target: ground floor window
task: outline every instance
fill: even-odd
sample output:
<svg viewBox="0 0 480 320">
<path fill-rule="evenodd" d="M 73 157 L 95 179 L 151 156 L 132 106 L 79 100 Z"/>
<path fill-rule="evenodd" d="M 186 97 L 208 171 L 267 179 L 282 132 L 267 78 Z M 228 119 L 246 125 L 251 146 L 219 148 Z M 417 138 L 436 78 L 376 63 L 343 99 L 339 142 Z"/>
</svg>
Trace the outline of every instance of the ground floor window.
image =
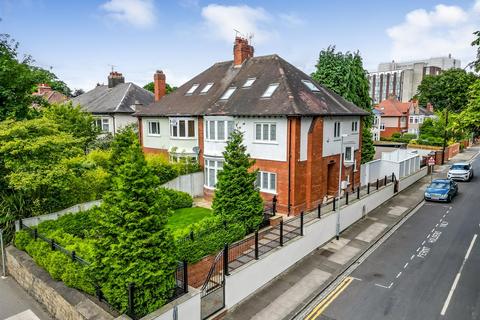
<svg viewBox="0 0 480 320">
<path fill-rule="evenodd" d="M 208 187 L 213 188 L 215 187 L 217 182 L 218 172 L 223 169 L 223 160 L 206 159 L 205 162 L 204 173 L 205 171 L 205 185 Z"/>
<path fill-rule="evenodd" d="M 170 162 L 179 163 L 185 163 L 189 164 L 196 163 L 197 161 L 197 156 L 193 156 L 181 154 L 170 154 Z"/>
<path fill-rule="evenodd" d="M 103 132 L 109 132 L 109 119 L 107 118 L 95 118 L 94 121 L 94 125 L 99 128 Z"/>
<path fill-rule="evenodd" d="M 263 171 L 258 171 L 257 174 L 257 178 L 255 183 L 258 188 L 263 192 L 274 193 L 276 193 L 276 185 L 277 177 L 276 173 L 267 172 Z"/>
</svg>

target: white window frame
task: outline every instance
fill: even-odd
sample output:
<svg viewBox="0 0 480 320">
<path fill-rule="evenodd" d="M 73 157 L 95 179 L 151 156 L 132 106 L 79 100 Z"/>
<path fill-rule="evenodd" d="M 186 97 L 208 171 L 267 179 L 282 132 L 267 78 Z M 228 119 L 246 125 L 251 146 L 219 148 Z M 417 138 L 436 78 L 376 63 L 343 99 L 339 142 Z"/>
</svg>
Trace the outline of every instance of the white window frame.
<svg viewBox="0 0 480 320">
<path fill-rule="evenodd" d="M 340 138 L 341 134 L 341 122 L 339 121 L 335 121 L 334 124 L 334 138 Z"/>
<path fill-rule="evenodd" d="M 354 133 L 358 133 L 358 121 L 353 121 L 352 124 L 352 132 Z"/>
<path fill-rule="evenodd" d="M 98 117 L 94 119 L 94 123 L 96 127 L 99 127 L 102 133 L 106 133 L 110 132 L 110 119 L 105 117 Z M 105 131 L 105 125 L 107 129 Z"/>
<path fill-rule="evenodd" d="M 185 154 L 171 153 L 170 152 L 169 157 L 170 162 L 177 163 L 181 162 L 181 159 L 185 159 L 185 163 L 189 164 L 198 162 L 198 156 L 194 154 Z"/>
<path fill-rule="evenodd" d="M 186 93 L 186 95 L 191 95 L 197 90 L 200 85 L 201 84 L 193 84 L 190 88 Z"/>
<path fill-rule="evenodd" d="M 321 90 L 315 86 L 310 80 L 302 80 L 302 83 L 310 90 L 314 92 L 317 92 Z"/>
<path fill-rule="evenodd" d="M 222 142 L 227 141 L 230 135 L 235 129 L 235 122 L 232 120 L 223 119 L 221 120 L 205 120 L 205 139 L 208 141 L 218 141 Z M 219 127 L 219 123 L 223 121 L 223 125 L 224 135 L 223 139 L 218 139 L 219 133 L 218 129 Z M 212 138 L 211 133 L 213 133 L 213 137 Z M 213 127 L 213 131 L 211 131 L 212 129 Z"/>
<path fill-rule="evenodd" d="M 264 92 L 261 97 L 264 98 L 268 98 L 272 97 L 272 96 L 275 92 L 279 86 L 279 83 L 271 83 Z"/>
<path fill-rule="evenodd" d="M 354 162 L 354 146 L 345 146 L 344 152 L 343 157 L 344 155 L 343 159 L 345 163 L 350 163 Z M 350 156 L 351 157 L 347 158 L 347 149 L 351 150 L 350 151 Z"/>
<path fill-rule="evenodd" d="M 248 78 L 243 85 L 242 88 L 247 88 L 251 87 L 256 80 L 256 78 L 254 77 L 252 78 Z"/>
<path fill-rule="evenodd" d="M 191 118 L 170 118 L 170 138 L 173 139 L 195 139 L 196 137 L 195 123 L 195 119 Z M 185 135 L 183 136 L 180 135 L 180 123 L 184 121 L 185 129 Z M 193 121 L 193 136 L 188 135 L 189 129 L 189 123 Z M 174 134 L 174 127 L 176 127 L 176 134 Z"/>
<path fill-rule="evenodd" d="M 148 127 L 148 136 L 160 136 L 160 121 L 158 120 L 149 120 L 147 121 Z M 157 124 L 157 133 L 152 133 L 152 126 L 153 124 Z"/>
<path fill-rule="evenodd" d="M 254 122 L 254 142 L 257 143 L 266 143 L 268 144 L 277 143 L 277 129 L 278 127 L 277 122 Z M 260 126 L 260 137 L 257 136 L 257 126 Z M 273 139 L 272 136 L 272 127 L 274 127 L 274 133 L 275 137 Z M 267 133 L 265 137 L 265 134 L 265 126 L 267 129 Z"/>
<path fill-rule="evenodd" d="M 213 82 L 209 82 L 211 83 L 208 83 L 204 86 L 200 92 L 200 94 L 205 94 L 213 87 L 214 83 Z"/>
<path fill-rule="evenodd" d="M 233 94 L 236 90 L 237 87 L 229 87 L 224 93 L 221 97 L 220 100 L 228 100 Z"/>
<path fill-rule="evenodd" d="M 261 192 L 275 194 L 277 193 L 277 174 L 273 172 L 262 171 L 258 170 L 260 171 L 257 171 L 257 178 L 255 182 L 255 186 L 258 187 Z M 273 184 L 272 182 L 272 177 L 274 180 Z M 267 180 L 266 182 L 265 180 L 265 176 Z"/>
<path fill-rule="evenodd" d="M 205 182 L 204 186 L 209 189 L 215 189 L 216 184 L 218 181 L 218 172 L 224 169 L 223 168 L 224 161 L 223 159 L 219 159 L 205 158 L 204 163 L 204 170 Z M 213 181 L 210 181 L 210 170 L 213 170 L 214 174 Z"/>
</svg>

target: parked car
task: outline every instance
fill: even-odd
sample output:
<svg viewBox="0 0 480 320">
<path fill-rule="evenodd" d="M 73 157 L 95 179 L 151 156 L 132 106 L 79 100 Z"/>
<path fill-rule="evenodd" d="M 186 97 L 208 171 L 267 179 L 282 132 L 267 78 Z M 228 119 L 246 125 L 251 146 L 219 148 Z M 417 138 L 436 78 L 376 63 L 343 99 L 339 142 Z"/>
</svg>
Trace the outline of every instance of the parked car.
<svg viewBox="0 0 480 320">
<path fill-rule="evenodd" d="M 472 166 L 470 163 L 454 163 L 450 168 L 448 174 L 448 178 L 454 180 L 470 181 L 473 178 L 474 174 Z"/>
<path fill-rule="evenodd" d="M 438 201 L 451 202 L 452 198 L 458 194 L 458 186 L 456 182 L 450 179 L 434 179 L 431 183 L 427 188 L 424 194 L 424 199 L 427 201 Z"/>
</svg>

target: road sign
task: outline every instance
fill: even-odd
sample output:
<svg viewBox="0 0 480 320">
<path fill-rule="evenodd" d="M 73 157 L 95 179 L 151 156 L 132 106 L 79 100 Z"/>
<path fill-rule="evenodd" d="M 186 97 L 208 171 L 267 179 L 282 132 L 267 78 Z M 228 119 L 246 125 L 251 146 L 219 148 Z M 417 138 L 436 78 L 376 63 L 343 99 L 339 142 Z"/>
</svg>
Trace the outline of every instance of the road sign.
<svg viewBox="0 0 480 320">
<path fill-rule="evenodd" d="M 429 157 L 431 158 L 428 158 L 428 166 L 434 166 L 435 164 L 435 159 L 433 157 Z"/>
</svg>

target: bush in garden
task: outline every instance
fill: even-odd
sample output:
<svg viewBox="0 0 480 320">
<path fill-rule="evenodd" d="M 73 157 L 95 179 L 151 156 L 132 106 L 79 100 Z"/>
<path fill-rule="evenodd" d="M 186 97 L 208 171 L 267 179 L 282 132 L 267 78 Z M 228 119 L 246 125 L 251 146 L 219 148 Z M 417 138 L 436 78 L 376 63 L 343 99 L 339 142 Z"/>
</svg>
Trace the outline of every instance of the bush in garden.
<svg viewBox="0 0 480 320">
<path fill-rule="evenodd" d="M 249 170 L 254 163 L 250 158 L 243 143 L 243 135 L 239 130 L 234 130 L 230 135 L 227 145 L 223 154 L 225 161 L 223 165 L 223 170 L 219 171 L 212 207 L 215 214 L 228 223 L 239 223 L 243 225 L 247 232 L 251 232 L 258 228 L 263 219 L 263 202 L 258 189 L 255 185 L 257 170 L 251 171 Z"/>
<path fill-rule="evenodd" d="M 192 207 L 193 203 L 193 199 L 192 198 L 188 193 L 171 189 L 169 188 L 162 188 L 163 192 L 167 195 L 170 201 L 169 202 L 169 207 L 174 210 L 182 208 L 187 208 Z"/>
<path fill-rule="evenodd" d="M 151 171 L 147 165 L 135 133 L 130 128 L 122 132 L 121 142 L 122 159 L 115 159 L 115 151 L 112 159 L 117 163 L 112 168 L 111 189 L 105 194 L 103 203 L 100 208 L 95 233 L 95 258 L 92 265 L 92 271 L 101 286 L 102 291 L 110 303 L 122 312 L 126 310 L 128 303 L 127 288 L 129 283 L 134 282 L 137 287 L 134 304 L 138 315 L 144 315 L 157 309 L 161 306 L 171 297 L 175 284 L 174 274 L 177 266 L 175 245 L 170 231 L 166 226 L 167 220 L 171 211 L 168 207 L 170 199 L 158 188 L 159 180 Z"/>
<path fill-rule="evenodd" d="M 226 242 L 230 244 L 243 238 L 246 233 L 245 227 L 239 223 L 229 223 L 225 224 L 219 216 L 205 218 L 186 229 L 179 230 L 174 233 L 177 243 L 178 252 L 179 256 L 179 260 L 185 260 L 190 263 L 194 263 L 211 254 L 217 252 L 223 248 Z M 193 231 L 193 240 L 189 237 Z"/>
</svg>

